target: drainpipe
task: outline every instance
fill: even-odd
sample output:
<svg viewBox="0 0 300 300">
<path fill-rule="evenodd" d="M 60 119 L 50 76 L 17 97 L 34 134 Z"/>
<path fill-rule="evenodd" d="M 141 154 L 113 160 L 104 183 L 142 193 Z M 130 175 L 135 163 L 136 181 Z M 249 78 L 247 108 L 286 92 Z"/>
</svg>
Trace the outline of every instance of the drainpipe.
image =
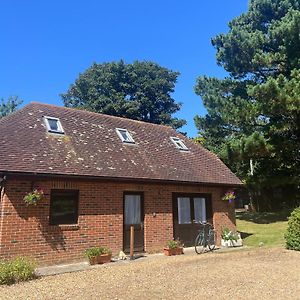
<svg viewBox="0 0 300 300">
<path fill-rule="evenodd" d="M 0 204 L 2 201 L 2 195 L 3 197 L 2 192 L 4 188 L 4 184 L 6 180 L 6 175 L 3 175 L 2 179 L 1 177 L 0 180 Z"/>
<path fill-rule="evenodd" d="M 0 256 L 2 251 L 1 249 L 2 241 L 2 236 L 3 218 L 3 202 L 4 190 L 4 186 L 6 179 L 6 175 L 2 175 L 2 177 L 0 177 Z"/>
</svg>

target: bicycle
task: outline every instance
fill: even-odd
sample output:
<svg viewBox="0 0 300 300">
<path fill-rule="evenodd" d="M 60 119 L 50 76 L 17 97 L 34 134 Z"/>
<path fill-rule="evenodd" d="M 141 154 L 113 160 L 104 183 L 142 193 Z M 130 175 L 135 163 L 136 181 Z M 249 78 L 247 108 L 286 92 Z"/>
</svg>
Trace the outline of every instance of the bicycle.
<svg viewBox="0 0 300 300">
<path fill-rule="evenodd" d="M 198 223 L 202 226 L 195 240 L 195 252 L 198 254 L 204 253 L 208 246 L 209 251 L 213 251 L 215 249 L 216 245 L 216 233 L 213 227 L 213 225 L 207 222 L 200 222 Z"/>
</svg>

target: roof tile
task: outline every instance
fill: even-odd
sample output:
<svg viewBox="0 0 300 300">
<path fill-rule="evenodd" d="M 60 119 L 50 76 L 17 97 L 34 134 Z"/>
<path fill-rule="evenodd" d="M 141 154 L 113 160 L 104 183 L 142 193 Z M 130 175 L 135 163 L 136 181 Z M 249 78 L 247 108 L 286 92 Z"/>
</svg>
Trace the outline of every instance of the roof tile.
<svg viewBox="0 0 300 300">
<path fill-rule="evenodd" d="M 79 175 L 109 178 L 146 179 L 200 183 L 213 183 L 218 184 L 241 185 L 240 181 L 223 163 L 217 156 L 183 136 L 170 127 L 117 117 L 80 110 L 37 103 L 31 103 L 11 115 L 0 120 L 0 172 L 18 172 L 69 175 Z M 65 135 L 48 133 L 42 117 L 47 116 L 59 118 L 65 132 Z M 122 142 L 116 132 L 116 128 L 126 128 L 134 139 L 135 144 L 127 144 Z M 170 138 L 173 136 L 182 139 L 190 151 L 182 151 L 176 148 Z"/>
</svg>

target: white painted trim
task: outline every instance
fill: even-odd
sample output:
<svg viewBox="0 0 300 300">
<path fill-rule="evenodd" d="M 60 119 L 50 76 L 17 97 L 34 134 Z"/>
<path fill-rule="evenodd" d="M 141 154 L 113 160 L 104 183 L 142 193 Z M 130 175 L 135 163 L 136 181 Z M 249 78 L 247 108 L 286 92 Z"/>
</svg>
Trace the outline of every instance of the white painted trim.
<svg viewBox="0 0 300 300">
<path fill-rule="evenodd" d="M 116 128 L 116 131 L 119 137 L 123 143 L 135 143 L 135 142 L 131 135 L 128 131 L 127 129 L 121 128 Z M 125 140 L 122 135 L 120 131 L 125 131 L 128 138 L 128 140 Z"/>
<path fill-rule="evenodd" d="M 176 147 L 177 148 L 181 150 L 186 150 L 184 151 L 190 150 L 187 147 L 181 139 L 176 137 L 170 137 L 171 141 L 173 142 Z M 179 142 L 180 146 L 178 144 Z"/>
<path fill-rule="evenodd" d="M 44 116 L 44 122 L 46 126 L 48 132 L 55 133 L 64 134 L 64 130 L 59 119 L 54 117 L 46 116 Z M 52 130 L 50 126 L 48 120 L 50 120 L 48 119 L 57 121 L 58 130 L 56 131 L 57 130 Z"/>
</svg>

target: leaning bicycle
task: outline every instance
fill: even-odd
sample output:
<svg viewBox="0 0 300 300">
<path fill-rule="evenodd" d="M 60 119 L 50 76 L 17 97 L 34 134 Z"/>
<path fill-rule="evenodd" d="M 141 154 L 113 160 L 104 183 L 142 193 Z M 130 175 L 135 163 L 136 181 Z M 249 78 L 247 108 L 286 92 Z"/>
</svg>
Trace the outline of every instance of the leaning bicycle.
<svg viewBox="0 0 300 300">
<path fill-rule="evenodd" d="M 207 222 L 199 222 L 199 223 L 201 227 L 197 236 L 195 240 L 195 252 L 198 254 L 204 253 L 206 250 L 212 251 L 215 249 L 216 245 L 216 233 L 213 227 L 213 225 Z"/>
</svg>

